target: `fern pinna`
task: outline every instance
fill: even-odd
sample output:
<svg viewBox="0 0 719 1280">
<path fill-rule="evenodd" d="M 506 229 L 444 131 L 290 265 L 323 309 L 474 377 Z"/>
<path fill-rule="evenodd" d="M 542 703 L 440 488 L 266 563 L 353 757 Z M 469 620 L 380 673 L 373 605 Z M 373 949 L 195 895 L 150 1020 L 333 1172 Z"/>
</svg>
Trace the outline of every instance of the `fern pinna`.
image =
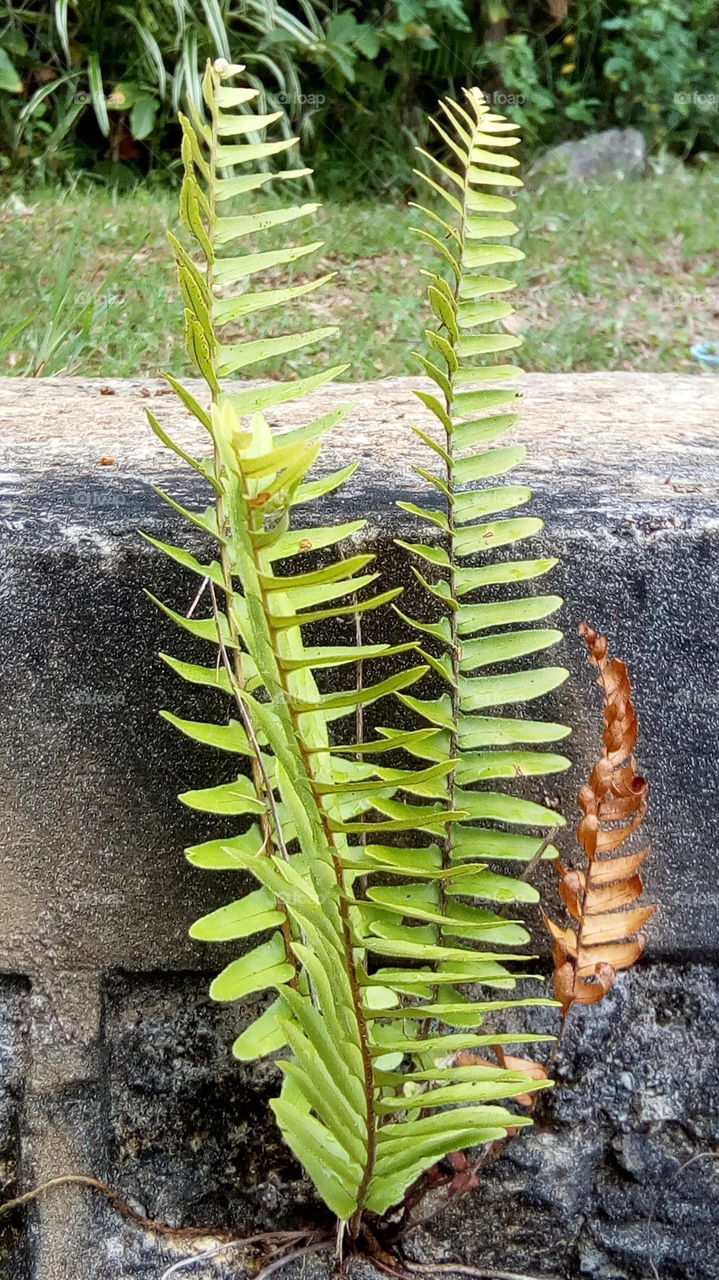
<svg viewBox="0 0 719 1280">
<path fill-rule="evenodd" d="M 294 509 L 339 486 L 352 468 L 308 481 L 324 436 L 347 412 L 337 411 L 275 436 L 263 412 L 327 383 L 340 369 L 250 388 L 223 389 L 222 378 L 318 342 L 331 334 L 330 328 L 233 343 L 225 327 L 273 306 L 285 316 L 293 299 L 323 284 L 327 277 L 282 288 L 253 283 L 268 270 L 295 262 L 319 246 L 310 242 L 261 252 L 253 242 L 266 228 L 307 218 L 314 204 L 235 213 L 231 202 L 274 181 L 299 178 L 303 170 L 263 171 L 257 167 L 294 143 L 252 141 L 278 117 L 251 114 L 255 90 L 226 84 L 242 68 L 221 62 L 208 67 L 202 86 L 208 117 L 182 118 L 184 175 L 180 210 L 192 253 L 171 235 L 185 308 L 187 345 L 210 392 L 208 409 L 174 379 L 169 381 L 208 437 L 209 459 L 192 457 L 149 415 L 153 430 L 210 486 L 214 505 L 199 514 L 168 502 L 216 544 L 216 559 L 204 564 L 181 548 L 150 541 L 203 580 L 206 617 L 186 616 L 160 605 L 181 627 L 213 647 L 208 666 L 165 658 L 180 677 L 225 693 L 232 707 L 228 722 L 217 725 L 164 716 L 190 738 L 238 757 L 236 778 L 180 797 L 190 808 L 242 819 L 243 831 L 193 846 L 187 855 L 196 867 L 250 872 L 259 887 L 195 923 L 193 936 L 213 942 L 261 937 L 220 973 L 210 988 L 215 999 L 230 1001 L 269 992 L 261 1011 L 233 1046 L 242 1061 L 280 1052 L 281 1092 L 272 1104 L 281 1131 L 332 1211 L 357 1233 L 362 1211 L 387 1212 L 427 1167 L 450 1151 L 496 1139 L 527 1120 L 497 1104 L 542 1084 L 495 1064 L 453 1066 L 454 1051 L 534 1038 L 479 1029 L 486 1012 L 509 1002 L 472 1002 L 462 987 L 471 982 L 511 988 L 516 978 L 493 948 L 527 941 L 523 927 L 465 899 L 476 897 L 511 901 L 534 892 L 471 861 L 473 855 L 527 856 L 534 844 L 453 825 L 453 818 L 496 817 L 542 825 L 557 816 L 468 789 L 476 778 L 493 774 L 491 761 L 468 750 L 519 734 L 512 721 L 466 721 L 472 707 L 491 703 L 488 687 L 461 689 L 459 726 L 449 697 L 428 705 L 405 693 L 430 667 L 413 661 L 382 680 L 339 692 L 326 691 L 326 672 L 413 649 L 415 645 L 304 645 L 303 627 L 377 608 L 397 593 L 369 594 L 372 556 L 351 550 L 320 566 L 306 555 L 338 545 L 362 528 L 361 520 L 330 527 L 295 527 Z M 363 705 L 397 693 L 431 722 L 417 729 L 383 730 L 369 743 L 339 733 Z M 452 656 L 471 622 L 469 610 L 452 602 L 485 571 L 457 569 L 439 591 L 452 616 L 439 630 Z M 459 340 L 456 297 L 438 281 L 432 286 L 449 335 L 434 339 L 447 354 L 449 436 Z M 482 531 L 453 528 L 475 501 L 494 511 L 491 492 L 451 495 L 455 513 L 446 523 L 457 555 L 474 548 Z M 505 606 L 482 606 L 492 627 L 510 621 Z M 424 832 L 415 849 L 395 846 L 396 832 Z M 481 473 L 454 462 L 453 486 Z M 497 754 L 497 769 L 514 772 L 515 752 Z M 461 449 L 486 429 L 462 426 Z M 536 685 L 528 675 L 513 687 L 513 697 Z M 538 738 L 553 731 L 530 724 L 523 732 Z M 516 637 L 495 640 L 505 658 Z M 382 873 L 383 886 L 366 886 L 368 873 Z M 473 640 L 459 667 L 476 660 Z M 528 577 L 527 565 L 505 571 Z"/>
</svg>

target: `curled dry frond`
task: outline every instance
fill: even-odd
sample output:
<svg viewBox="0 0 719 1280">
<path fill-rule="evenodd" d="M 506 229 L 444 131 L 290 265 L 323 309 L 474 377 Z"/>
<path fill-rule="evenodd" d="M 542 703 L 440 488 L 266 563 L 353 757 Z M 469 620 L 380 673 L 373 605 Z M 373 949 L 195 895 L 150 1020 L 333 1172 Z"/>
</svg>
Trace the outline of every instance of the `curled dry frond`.
<svg viewBox="0 0 719 1280">
<path fill-rule="evenodd" d="M 578 792 L 578 802 L 583 814 L 576 833 L 587 860 L 586 869 L 565 867 L 559 859 L 556 864 L 560 878 L 559 892 L 575 925 L 560 927 L 544 916 L 553 939 L 554 989 L 565 1017 L 573 1003 L 597 1003 L 612 987 L 617 971 L 631 967 L 643 952 L 647 936 L 641 931 L 656 907 L 636 905 L 644 887 L 639 870 L 649 851 L 645 848 L 628 854 L 618 852 L 640 827 L 646 812 L 648 783 L 638 774 L 634 754 L 638 733 L 638 722 L 632 699 L 632 688 L 625 662 L 609 656 L 607 639 L 583 622 L 579 630 L 587 645 L 590 662 L 596 667 L 604 698 L 603 752 L 594 765 L 588 781 Z"/>
</svg>

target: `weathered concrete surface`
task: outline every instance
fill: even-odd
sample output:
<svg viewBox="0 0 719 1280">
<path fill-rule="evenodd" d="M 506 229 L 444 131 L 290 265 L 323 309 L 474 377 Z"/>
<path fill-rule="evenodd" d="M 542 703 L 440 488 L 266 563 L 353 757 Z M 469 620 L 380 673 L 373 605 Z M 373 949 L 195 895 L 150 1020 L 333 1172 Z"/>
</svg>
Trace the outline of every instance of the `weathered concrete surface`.
<svg viewBox="0 0 719 1280">
<path fill-rule="evenodd" d="M 159 648 L 189 656 L 190 646 L 141 596 L 145 585 L 186 611 L 196 587 L 137 539 L 136 527 L 174 538 L 179 525 L 150 488 L 156 482 L 192 506 L 201 491 L 158 446 L 142 419 L 148 405 L 190 444 L 197 436 L 159 384 L 5 380 L 0 390 L 0 971 L 31 980 L 22 1119 L 6 1121 L 22 1131 L 22 1184 L 72 1168 L 110 1176 L 161 1218 L 286 1226 L 311 1207 L 265 1116 L 266 1068 L 243 1072 L 227 1056 L 235 1011 L 219 1013 L 202 995 L 205 977 L 178 979 L 179 971 L 217 969 L 230 952 L 189 942 L 185 929 L 194 917 L 237 892 L 238 879 L 196 872 L 181 859 L 181 846 L 218 829 L 177 806 L 176 791 L 220 779 L 229 762 L 182 740 L 157 719 L 156 708 L 168 705 L 186 715 L 221 715 L 219 702 L 194 695 L 154 658 Z M 522 1139 L 492 1172 L 489 1198 L 457 1206 L 423 1238 L 428 1257 L 438 1239 L 444 1254 L 570 1277 L 584 1274 L 637 1280 L 651 1274 L 640 1246 L 649 1204 L 662 1176 L 690 1156 L 716 1147 L 716 955 L 719 943 L 714 833 L 718 735 L 718 383 L 709 377 L 609 374 L 527 378 L 522 434 L 532 451 L 522 471 L 547 522 L 541 546 L 563 557 L 552 584 L 566 596 L 564 660 L 582 676 L 545 704 L 547 716 L 574 721 L 577 769 L 552 788 L 568 811 L 595 739 L 597 702 L 572 633 L 582 616 L 607 630 L 633 669 L 642 724 L 641 762 L 652 783 L 650 893 L 660 904 L 646 968 L 629 978 L 568 1045 L 567 1088 L 558 1091 L 544 1132 Z M 364 515 L 388 583 L 402 580 L 403 567 L 390 538 L 411 528 L 394 499 L 428 501 L 410 467 L 420 448 L 408 428 L 424 416 L 405 379 L 357 387 L 338 385 L 302 408 L 302 417 L 348 399 L 359 407 L 326 450 L 323 470 L 361 455 L 363 472 L 323 506 L 322 520 Z M 53 1194 L 29 1215 L 32 1280 L 149 1280 L 160 1275 L 158 1249 L 80 1192 Z M 714 1280 L 719 1268 L 706 1255 L 717 1228 L 712 1161 L 701 1159 L 677 1177 L 657 1208 L 657 1266 L 663 1279 Z M 2 1280 L 26 1280 L 20 1252 L 12 1266 Z M 298 408 L 276 410 L 280 425 L 298 421 Z M 621 1018 L 611 1038 L 608 1017 L 615 1006 Z M 12 1041 L 2 1029 L 0 1052 Z"/>
<path fill-rule="evenodd" d="M 528 375 L 523 379 L 525 405 L 517 435 L 531 446 L 526 468 L 540 501 L 551 499 L 551 511 L 595 529 L 598 516 L 680 520 L 691 513 L 716 514 L 715 502 L 719 479 L 714 471 L 719 393 L 713 376 L 612 373 Z M 3 511 L 18 531 L 28 523 L 69 548 L 87 529 L 106 529 L 112 537 L 131 530 L 131 519 L 138 509 L 162 510 L 148 490 L 153 481 L 165 480 L 177 470 L 178 459 L 163 449 L 144 422 L 148 407 L 187 445 L 201 445 L 203 434 L 161 380 L 48 378 L 28 381 L 0 378 L 0 408 Z M 411 432 L 411 424 L 423 422 L 433 429 L 433 419 L 411 393 L 423 381 L 401 377 L 369 383 L 333 383 L 296 404 L 276 406 L 271 417 L 280 427 L 296 425 L 339 405 L 354 406 L 346 424 L 328 438 L 319 466 L 320 472 L 359 456 L 362 469 L 329 504 L 362 502 L 367 514 L 392 512 L 394 496 L 426 489 L 410 469 L 422 447 Z M 52 508 L 37 502 L 45 481 L 54 490 Z M 203 384 L 189 380 L 186 384 L 202 398 Z M 101 458 L 114 459 L 115 466 L 102 467 Z"/>
<path fill-rule="evenodd" d="M 719 1274 L 719 1057 L 715 1048 L 719 1014 L 719 978 L 713 966 L 651 964 L 623 977 L 608 999 L 594 1009 L 575 1010 L 560 1061 L 557 1088 L 544 1101 L 538 1125 L 488 1172 L 489 1231 L 477 1230 L 480 1202 L 469 1217 L 458 1203 L 446 1213 L 432 1237 L 476 1263 L 565 1276 L 648 1277 L 653 1261 L 661 1277 L 679 1280 L 711 1280 Z"/>
<path fill-rule="evenodd" d="M 488 1170 L 484 1187 L 467 1200 L 458 1201 L 413 1239 L 411 1253 L 426 1260 L 452 1259 L 572 1280 L 578 1276 L 644 1277 L 652 1257 L 665 1280 L 714 1280 L 719 1272 L 719 1062 L 714 1041 L 719 1027 L 719 980 L 713 967 L 659 965 L 623 977 L 605 1005 L 575 1012 L 559 1064 L 560 1084 L 542 1109 L 537 1127 L 510 1145 L 507 1154 Z M 248 1231 L 300 1225 L 316 1212 L 310 1189 L 263 1120 L 267 1072 L 228 1066 L 222 1045 L 234 1016 L 214 1010 L 195 983 L 172 989 L 140 980 L 114 983 L 106 1029 L 109 1045 L 114 1171 L 120 1186 L 155 1216 Z M 122 1280 L 151 1280 L 153 1262 L 138 1241 L 131 1268 L 118 1271 Z M 716 1161 L 704 1157 L 682 1171 L 681 1164 L 703 1152 L 715 1152 Z M 537 1026 L 554 1027 L 553 1013 Z"/>
</svg>

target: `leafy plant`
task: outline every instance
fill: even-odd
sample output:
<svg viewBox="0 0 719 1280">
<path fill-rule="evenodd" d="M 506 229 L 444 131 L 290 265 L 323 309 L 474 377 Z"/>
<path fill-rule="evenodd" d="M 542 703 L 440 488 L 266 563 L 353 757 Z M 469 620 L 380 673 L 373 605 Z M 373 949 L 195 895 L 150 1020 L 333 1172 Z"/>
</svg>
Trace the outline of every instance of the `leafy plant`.
<svg viewBox="0 0 719 1280">
<path fill-rule="evenodd" d="M 399 544 L 422 564 L 414 570 L 438 610 L 435 621 L 405 619 L 421 636 L 417 643 L 317 643 L 315 628 L 329 620 L 351 623 L 397 598 L 397 590 L 376 591 L 372 557 L 351 545 L 333 559 L 331 550 L 359 532 L 364 522 L 295 527 L 293 510 L 340 487 L 356 465 L 310 480 L 323 437 L 347 416 L 343 408 L 274 435 L 265 411 L 326 385 L 343 366 L 286 381 L 228 389 L 223 381 L 266 360 L 309 348 L 333 334 L 331 327 L 238 342 L 225 339 L 225 326 L 273 307 L 286 318 L 295 299 L 326 284 L 326 276 L 279 288 L 262 281 L 262 273 L 303 259 L 320 246 L 301 240 L 270 251 L 257 247 L 265 230 L 310 218 L 315 203 L 236 213 L 236 199 L 303 176 L 304 169 L 260 169 L 295 140 L 255 141 L 278 117 L 253 114 L 258 90 L 227 84 L 241 68 L 221 60 L 208 66 L 202 85 L 208 120 L 194 107 L 183 117 L 181 218 L 193 251 L 171 234 L 185 310 L 186 344 L 209 392 L 209 409 L 173 378 L 168 379 L 209 446 L 209 457 L 191 455 L 148 413 L 151 428 L 208 484 L 214 504 L 198 514 L 165 496 L 217 549 L 210 562 L 152 537 L 148 541 L 201 579 L 206 616 L 186 616 L 156 600 L 170 619 L 214 651 L 207 666 L 162 655 L 178 676 L 230 698 L 232 717 L 220 725 L 162 714 L 183 734 L 235 757 L 235 776 L 179 797 L 193 810 L 244 820 L 241 832 L 196 844 L 186 852 L 196 867 L 250 872 L 258 887 L 197 921 L 191 934 L 206 942 L 257 939 L 212 982 L 211 995 L 222 1002 L 264 994 L 260 1010 L 232 1047 L 243 1062 L 274 1054 L 283 1087 L 271 1105 L 285 1139 L 351 1237 L 373 1238 L 368 1222 L 410 1202 L 419 1179 L 449 1155 L 463 1187 L 473 1186 L 471 1165 L 456 1153 L 501 1142 L 532 1119 L 519 1108 L 550 1083 L 540 1065 L 506 1053 L 506 1047 L 551 1038 L 527 1030 L 502 1031 L 496 1014 L 554 1002 L 520 995 L 527 928 L 501 909 L 539 900 L 527 874 L 540 858 L 557 856 L 551 836 L 564 821 L 553 809 L 513 794 L 515 780 L 563 771 L 567 758 L 542 748 L 569 733 L 565 726 L 495 712 L 542 697 L 565 681 L 564 667 L 504 669 L 557 643 L 560 631 L 525 625 L 548 618 L 562 605 L 557 595 L 525 595 L 526 584 L 552 570 L 554 559 L 493 557 L 539 530 L 539 519 L 513 513 L 532 497 L 524 485 L 492 483 L 523 460 L 523 446 L 495 444 L 516 420 L 515 366 L 500 362 L 520 341 L 497 327 L 513 310 L 504 298 L 512 282 L 485 272 L 522 256 L 501 241 L 515 233 L 512 201 L 496 189 L 516 187 L 515 126 L 491 111 L 477 89 L 442 105 L 449 127 L 434 126 L 455 159 L 451 169 L 427 154 L 431 170 L 423 179 L 442 204 L 425 209 L 433 230 L 421 230 L 447 272 L 429 275 L 428 299 L 437 324 L 426 331 L 432 354 L 418 359 L 439 390 L 417 394 L 439 423 L 441 439 L 419 428 L 418 435 L 441 464 L 441 473 L 416 469 L 439 497 L 439 506 L 403 505 L 442 539 Z M 419 725 L 363 732 L 364 709 L 382 699 L 398 699 Z M 368 682 L 367 664 L 397 657 L 389 675 Z M 416 688 L 430 673 L 442 683 L 439 697 L 418 696 Z M 505 873 L 514 863 L 527 864 L 524 877 Z M 476 983 L 486 989 L 478 1001 L 465 988 Z"/>
<path fill-rule="evenodd" d="M 564 0 L 508 5 L 499 0 L 397 0 L 387 5 L 359 0 L 305 0 L 293 5 L 257 0 L 147 0 L 139 7 L 119 0 L 40 3 L 36 0 L 0 0 L 0 166 L 41 178 L 74 170 L 116 182 L 123 167 L 136 176 L 148 169 L 164 181 L 176 179 L 176 112 L 188 92 L 201 101 L 200 74 L 206 58 L 242 53 L 250 83 L 260 89 L 263 112 L 283 104 L 324 189 L 343 196 L 375 191 L 403 193 L 411 187 L 413 145 L 427 142 L 425 114 L 438 97 L 471 80 L 482 84 L 494 103 L 519 124 L 531 145 L 547 145 L 592 129 L 627 123 L 641 128 L 656 146 L 667 145 L 683 154 L 717 147 L 717 24 L 719 0 L 615 0 Z M 357 128 L 373 139 L 372 164 L 358 167 Z"/>
<path fill-rule="evenodd" d="M 212 396 L 209 412 L 171 378 L 185 405 L 209 434 L 213 457 L 199 461 L 172 442 L 152 414 L 151 425 L 212 486 L 215 508 L 198 515 L 171 504 L 216 541 L 219 558 L 205 565 L 178 547 L 155 544 L 207 581 L 211 611 L 204 620 L 163 609 L 187 631 L 215 645 L 220 658 L 207 667 L 166 659 L 182 677 L 230 694 L 236 717 L 222 727 L 165 716 L 189 736 L 249 761 L 252 774 L 181 796 L 186 805 L 202 811 L 253 819 L 235 839 L 219 838 L 188 850 L 199 867 L 250 870 L 260 888 L 195 924 L 193 936 L 210 940 L 246 938 L 273 928 L 272 936 L 230 964 L 212 984 L 213 997 L 230 1001 L 273 988 L 277 996 L 233 1046 L 244 1060 L 287 1047 L 292 1055 L 277 1062 L 285 1081 L 273 1108 L 282 1132 L 332 1210 L 357 1233 L 361 1211 L 386 1212 L 425 1169 L 446 1152 L 494 1139 L 528 1121 L 496 1104 L 546 1083 L 510 1069 L 445 1065 L 455 1050 L 543 1038 L 481 1027 L 488 1011 L 533 1000 L 473 1003 L 460 989 L 472 981 L 511 992 L 527 931 L 519 924 L 461 899 L 512 902 L 537 899 L 527 882 L 491 872 L 476 857 L 530 858 L 539 841 L 460 826 L 451 840 L 443 834 L 454 820 L 484 817 L 548 828 L 562 822 L 555 812 L 471 785 L 480 778 L 565 766 L 565 760 L 515 751 L 512 742 L 563 736 L 564 728 L 471 717 L 472 710 L 557 685 L 564 671 L 472 680 L 465 676 L 495 644 L 494 661 L 542 647 L 548 638 L 538 633 L 466 642 L 456 725 L 450 696 L 428 703 L 405 692 L 428 672 L 428 662 L 403 668 L 384 680 L 338 691 L 320 691 L 323 672 L 407 650 L 408 645 L 305 646 L 302 628 L 329 618 L 353 617 L 387 602 L 397 593 L 365 594 L 376 578 L 365 553 L 304 570 L 308 551 L 335 546 L 362 524 L 291 529 L 292 509 L 339 486 L 354 466 L 317 481 L 306 481 L 324 434 L 345 416 L 340 410 L 282 436 L 272 436 L 263 411 L 325 384 L 339 369 L 258 389 L 223 392 L 220 380 L 276 354 L 297 351 L 330 335 L 326 329 L 237 344 L 222 341 L 224 324 L 270 306 L 283 307 L 325 279 L 277 290 L 248 287 L 255 274 L 306 255 L 316 244 L 241 253 L 243 238 L 311 215 L 314 204 L 241 216 L 224 213 L 227 201 L 270 180 L 256 165 L 292 144 L 243 141 L 273 122 L 246 112 L 257 91 L 224 83 L 238 69 L 221 63 L 207 70 L 203 90 L 211 121 L 182 119 L 185 175 L 181 200 L 182 219 L 201 256 L 200 266 L 172 236 L 185 306 L 187 343 Z M 526 500 L 526 491 L 464 492 L 465 482 L 499 468 L 495 451 L 456 462 L 452 551 L 459 555 L 530 532 L 526 521 L 474 525 L 471 516 Z M 461 237 L 475 238 L 477 213 L 498 201 L 474 191 L 475 182 L 506 183 L 507 175 L 473 168 L 506 129 L 474 93 L 468 100 L 473 119 Z M 331 726 L 392 693 L 426 718 L 427 728 L 384 729 L 370 742 L 334 737 Z M 550 611 L 547 602 L 459 607 L 432 631 L 443 639 Z M 459 391 L 450 398 L 459 450 L 493 437 L 505 423 L 475 421 L 480 409 L 508 399 L 507 392 Z M 450 336 L 435 338 L 449 359 L 460 341 L 453 310 L 472 324 L 491 318 L 485 302 L 459 303 L 437 276 L 430 293 Z M 450 591 L 434 588 L 445 602 L 474 589 L 480 579 L 526 578 L 550 566 L 454 571 Z M 476 261 L 513 255 L 466 245 L 458 267 L 468 297 L 500 286 L 473 275 Z M 423 832 L 431 842 L 407 849 L 391 842 L 399 832 Z M 421 768 L 377 762 L 401 750 L 422 758 Z M 467 351 L 510 345 L 511 341 L 469 338 Z M 500 741 L 510 744 L 495 757 L 475 748 Z M 431 547 L 420 554 L 444 565 L 448 553 Z M 381 874 L 396 884 L 363 886 L 365 876 Z M 465 1030 L 440 1035 L 431 1030 L 434 1020 Z M 252 172 L 221 177 L 221 171 L 245 162 Z M 507 232 L 495 219 L 487 221 L 487 234 Z M 443 658 L 429 662 L 449 677 Z"/>
<path fill-rule="evenodd" d="M 469 810 L 473 819 L 552 829 L 564 821 L 554 810 L 504 794 L 466 789 L 479 781 L 544 775 L 567 769 L 567 757 L 534 749 L 567 736 L 567 727 L 538 721 L 498 719 L 475 714 L 515 702 L 528 703 L 558 687 L 569 674 L 563 667 L 535 668 L 515 674 L 484 674 L 485 670 L 553 647 L 562 637 L 560 630 L 522 626 L 554 615 L 563 601 L 556 595 L 523 596 L 515 591 L 506 599 L 477 604 L 476 592 L 500 585 L 520 585 L 548 573 L 557 562 L 553 559 L 515 560 L 466 568 L 466 558 L 514 544 L 538 532 L 543 521 L 529 515 L 503 515 L 523 507 L 532 496 L 527 486 L 502 485 L 476 490 L 474 482 L 502 476 L 524 460 L 524 445 L 493 446 L 516 423 L 518 396 L 511 383 L 520 368 L 491 359 L 518 347 L 522 339 L 505 331 L 475 333 L 505 320 L 515 310 L 504 296 L 513 283 L 486 271 L 524 257 L 519 249 L 492 241 L 515 234 L 518 227 L 504 216 L 516 209 L 513 201 L 495 189 L 521 187 L 511 149 L 517 143 L 516 126 L 490 111 L 478 89 L 466 95 L 467 109 L 453 102 L 442 104 L 450 129 L 434 125 L 455 160 L 451 169 L 424 152 L 434 176 L 419 175 L 443 203 L 442 212 L 422 209 L 438 230 L 418 232 L 433 245 L 449 276 L 429 274 L 428 299 L 438 327 L 425 330 L 433 355 L 418 357 L 422 368 L 435 383 L 440 394 L 416 393 L 437 419 L 444 437 L 441 444 L 422 431 L 417 433 L 441 460 L 444 475 L 419 471 L 445 499 L 447 513 L 415 508 L 415 513 L 444 532 L 447 546 L 401 543 L 424 563 L 445 570 L 442 579 L 429 581 L 415 569 L 423 585 L 444 606 L 445 618 L 429 630 L 445 650 L 435 666 L 449 687 L 437 706 L 425 709 L 428 720 L 449 730 L 449 755 L 457 754 L 457 768 L 450 774 L 449 801 Z M 535 856 L 536 839 L 488 835 L 485 829 L 459 828 L 448 836 L 447 858 L 458 857 L 463 845 L 476 857 L 484 851 L 512 859 Z M 506 900 L 513 900 L 514 886 L 508 880 Z M 495 628 L 509 626 L 521 629 L 496 633 Z"/>
<path fill-rule="evenodd" d="M 97 4 L 94 0 L 34 6 L 30 0 L 11 0 L 0 8 L 0 141 L 8 162 L 16 166 L 29 161 L 37 169 L 53 171 L 68 167 L 90 169 L 97 177 L 107 177 L 107 159 L 150 167 L 169 138 L 173 149 L 177 109 L 188 95 L 201 102 L 201 68 L 208 56 L 230 56 L 230 44 L 241 38 L 250 62 L 249 78 L 261 88 L 253 69 L 270 78 L 285 101 L 300 93 L 295 62 L 288 48 L 279 45 L 272 54 L 259 48 L 269 28 L 286 21 L 302 32 L 303 24 L 278 5 L 231 4 L 226 0 L 203 0 L 196 6 L 185 0 L 151 0 L 139 7 L 121 2 Z M 305 34 L 317 47 L 324 44 L 323 30 L 315 18 Z M 3 98 L 3 91 L 16 95 L 12 103 Z"/>
<path fill-rule="evenodd" d="M 616 115 L 619 122 L 639 125 L 655 144 L 678 143 L 688 152 L 699 145 L 716 147 L 717 143 L 718 102 L 716 88 L 719 71 L 719 53 L 715 35 L 719 8 L 714 0 L 692 0 L 681 5 L 674 0 L 629 0 L 622 12 L 606 17 L 603 22 L 603 75 L 613 90 Z"/>
<path fill-rule="evenodd" d="M 21 92 L 22 87 L 22 83 L 6 48 L 0 45 L 0 91 L 7 93 L 13 94 Z"/>
</svg>

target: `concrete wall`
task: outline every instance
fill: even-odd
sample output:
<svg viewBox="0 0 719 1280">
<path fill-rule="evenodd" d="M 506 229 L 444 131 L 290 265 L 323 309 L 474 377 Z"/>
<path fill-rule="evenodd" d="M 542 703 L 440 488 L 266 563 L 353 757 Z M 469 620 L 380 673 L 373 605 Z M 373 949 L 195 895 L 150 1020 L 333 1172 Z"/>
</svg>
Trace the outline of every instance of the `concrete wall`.
<svg viewBox="0 0 719 1280">
<path fill-rule="evenodd" d="M 197 915 L 236 894 L 237 880 L 192 870 L 180 856 L 183 845 L 218 830 L 176 804 L 177 791 L 225 777 L 228 762 L 181 739 L 156 716 L 162 705 L 188 716 L 221 715 L 219 701 L 194 694 L 154 657 L 159 648 L 187 656 L 192 646 L 145 602 L 144 586 L 186 611 L 196 587 L 136 538 L 137 527 L 174 539 L 179 527 L 150 487 L 156 482 L 192 505 L 201 491 L 156 444 L 142 418 L 146 404 L 190 441 L 193 430 L 156 382 L 0 381 L 0 1195 L 64 1171 L 105 1176 L 155 1218 L 247 1230 L 301 1223 L 314 1213 L 310 1189 L 280 1142 L 265 1106 L 273 1069 L 235 1065 L 228 1047 L 244 1012 L 211 1005 L 206 978 L 231 952 L 190 942 L 186 928 Z M 600 1008 L 577 1013 L 562 1051 L 560 1081 L 535 1128 L 489 1171 L 484 1189 L 448 1209 L 417 1237 L 418 1257 L 455 1258 L 545 1275 L 638 1278 L 657 1273 L 668 1280 L 714 1280 L 718 1274 L 719 1104 L 716 857 L 718 544 L 717 382 L 707 376 L 589 375 L 527 378 L 523 435 L 532 450 L 524 472 L 547 524 L 541 545 L 563 557 L 554 581 L 567 600 L 563 654 L 578 677 L 545 704 L 548 718 L 571 717 L 576 770 L 552 787 L 568 812 L 596 740 L 597 699 L 573 634 L 582 616 L 606 631 L 633 669 L 642 728 L 640 763 L 652 782 L 648 892 L 660 905 L 646 958 Z M 326 469 L 360 453 L 365 465 L 345 492 L 325 501 L 323 520 L 363 515 L 389 584 L 406 572 L 391 537 L 412 532 L 394 500 L 427 500 L 410 468 L 418 449 L 408 425 L 423 418 L 405 379 L 325 390 L 309 410 L 351 400 L 358 408 L 327 449 Z M 13 1220 L 0 1239 L 0 1276 L 6 1280 L 151 1280 L 174 1255 L 81 1191 L 63 1189 Z M 280 425 L 299 420 L 292 406 L 276 413 Z"/>
</svg>

